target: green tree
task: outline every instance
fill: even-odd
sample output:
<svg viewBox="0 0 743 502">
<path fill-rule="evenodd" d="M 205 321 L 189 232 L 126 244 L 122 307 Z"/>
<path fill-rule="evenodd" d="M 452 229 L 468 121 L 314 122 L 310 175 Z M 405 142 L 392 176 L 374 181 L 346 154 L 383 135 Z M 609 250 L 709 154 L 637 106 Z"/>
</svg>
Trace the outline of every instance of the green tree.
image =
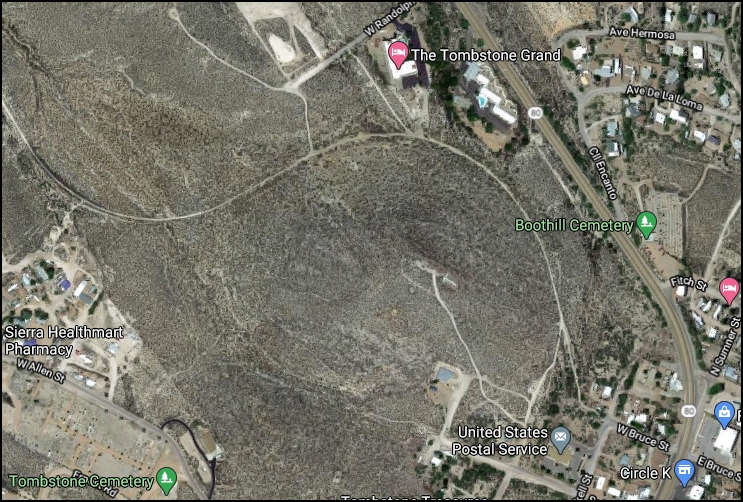
<svg viewBox="0 0 743 502">
<path fill-rule="evenodd" d="M 718 382 L 713 385 L 709 388 L 708 393 L 711 396 L 717 394 L 721 392 L 725 389 L 725 384 L 722 382 Z"/>
<path fill-rule="evenodd" d="M 678 21 L 682 24 L 686 24 L 688 22 L 689 16 L 689 10 L 684 6 L 682 6 L 679 10 L 677 17 Z"/>
<path fill-rule="evenodd" d="M 467 110 L 467 118 L 470 122 L 474 122 L 478 118 L 475 107 L 474 105 L 470 105 L 470 106 Z"/>
</svg>

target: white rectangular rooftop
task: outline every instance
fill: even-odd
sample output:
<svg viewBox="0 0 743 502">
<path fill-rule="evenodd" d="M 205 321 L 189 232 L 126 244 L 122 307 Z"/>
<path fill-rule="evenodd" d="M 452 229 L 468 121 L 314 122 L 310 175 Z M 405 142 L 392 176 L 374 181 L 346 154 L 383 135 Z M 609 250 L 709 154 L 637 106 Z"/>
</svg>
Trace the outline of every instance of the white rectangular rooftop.
<svg viewBox="0 0 743 502">
<path fill-rule="evenodd" d="M 84 280 L 79 283 L 79 284 L 73 293 L 74 298 L 75 297 L 79 297 L 80 295 L 84 290 L 87 285 L 88 281 Z"/>
<path fill-rule="evenodd" d="M 493 103 L 496 105 L 501 104 L 502 98 L 487 88 L 486 87 L 482 87 L 479 92 L 479 96 L 485 98 L 489 102 Z"/>
<path fill-rule="evenodd" d="M 515 117 L 505 110 L 501 108 L 496 104 L 493 108 L 493 113 L 504 121 L 510 125 L 516 123 L 516 117 Z"/>
<path fill-rule="evenodd" d="M 738 435 L 738 431 L 732 428 L 733 427 L 729 427 L 723 430 L 721 429 L 714 443 L 714 448 L 728 454 L 731 454 L 736 442 Z"/>
<path fill-rule="evenodd" d="M 483 75 L 482 74 L 478 74 L 476 77 L 476 82 L 481 85 L 485 86 L 489 84 L 489 79 Z"/>
</svg>

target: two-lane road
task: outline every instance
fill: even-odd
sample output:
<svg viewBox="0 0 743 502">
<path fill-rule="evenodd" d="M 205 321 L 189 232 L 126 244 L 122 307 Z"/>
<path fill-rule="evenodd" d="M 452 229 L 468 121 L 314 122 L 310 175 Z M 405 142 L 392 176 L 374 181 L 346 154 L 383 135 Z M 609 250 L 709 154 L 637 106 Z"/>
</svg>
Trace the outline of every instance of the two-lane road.
<svg viewBox="0 0 743 502">
<path fill-rule="evenodd" d="M 627 259 L 636 271 L 654 299 L 661 308 L 678 353 L 684 387 L 684 403 L 696 403 L 696 385 L 694 377 L 695 356 L 685 325 L 664 292 L 654 273 L 630 237 L 624 233 L 616 232 L 611 234 Z M 536 126 L 542 135 L 553 147 L 575 182 L 602 219 L 612 219 L 612 214 L 604 199 L 604 194 L 596 191 L 548 120 L 536 120 Z M 486 49 L 499 50 L 498 44 L 486 26 L 487 15 L 480 12 L 479 4 L 457 3 L 458 8 L 469 22 L 471 27 L 484 42 Z M 522 80 L 511 63 L 494 63 L 516 94 L 526 109 L 540 104 Z M 692 421 L 683 421 L 676 439 L 677 458 L 683 458 L 691 449 L 693 438 Z M 667 482 L 656 498 L 667 499 L 673 495 L 673 486 Z"/>
</svg>

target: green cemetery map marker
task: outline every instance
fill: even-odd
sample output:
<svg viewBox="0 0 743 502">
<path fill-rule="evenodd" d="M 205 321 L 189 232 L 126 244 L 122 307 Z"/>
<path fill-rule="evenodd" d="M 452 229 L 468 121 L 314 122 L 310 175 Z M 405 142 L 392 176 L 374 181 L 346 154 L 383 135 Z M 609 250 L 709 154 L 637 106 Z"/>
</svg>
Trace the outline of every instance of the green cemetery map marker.
<svg viewBox="0 0 743 502">
<path fill-rule="evenodd" d="M 167 496 L 175 484 L 177 479 L 176 472 L 172 468 L 168 467 L 164 467 L 157 471 L 156 480 L 165 495 Z"/>
<path fill-rule="evenodd" d="M 657 222 L 656 216 L 651 212 L 645 211 L 638 214 L 636 221 L 637 226 L 640 231 L 646 240 L 648 239 L 650 235 L 653 231 L 656 226 Z"/>
</svg>

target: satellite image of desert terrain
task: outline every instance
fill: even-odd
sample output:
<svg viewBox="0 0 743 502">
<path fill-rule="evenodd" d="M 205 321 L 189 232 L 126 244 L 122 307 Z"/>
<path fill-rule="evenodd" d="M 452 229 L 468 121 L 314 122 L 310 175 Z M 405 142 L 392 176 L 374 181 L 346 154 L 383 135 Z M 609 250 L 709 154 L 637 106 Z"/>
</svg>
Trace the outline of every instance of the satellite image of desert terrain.
<svg viewBox="0 0 743 502">
<path fill-rule="evenodd" d="M 119 3 L 3 2 L 2 15 L 2 500 L 741 500 L 741 2 L 221 2 Z"/>
</svg>

